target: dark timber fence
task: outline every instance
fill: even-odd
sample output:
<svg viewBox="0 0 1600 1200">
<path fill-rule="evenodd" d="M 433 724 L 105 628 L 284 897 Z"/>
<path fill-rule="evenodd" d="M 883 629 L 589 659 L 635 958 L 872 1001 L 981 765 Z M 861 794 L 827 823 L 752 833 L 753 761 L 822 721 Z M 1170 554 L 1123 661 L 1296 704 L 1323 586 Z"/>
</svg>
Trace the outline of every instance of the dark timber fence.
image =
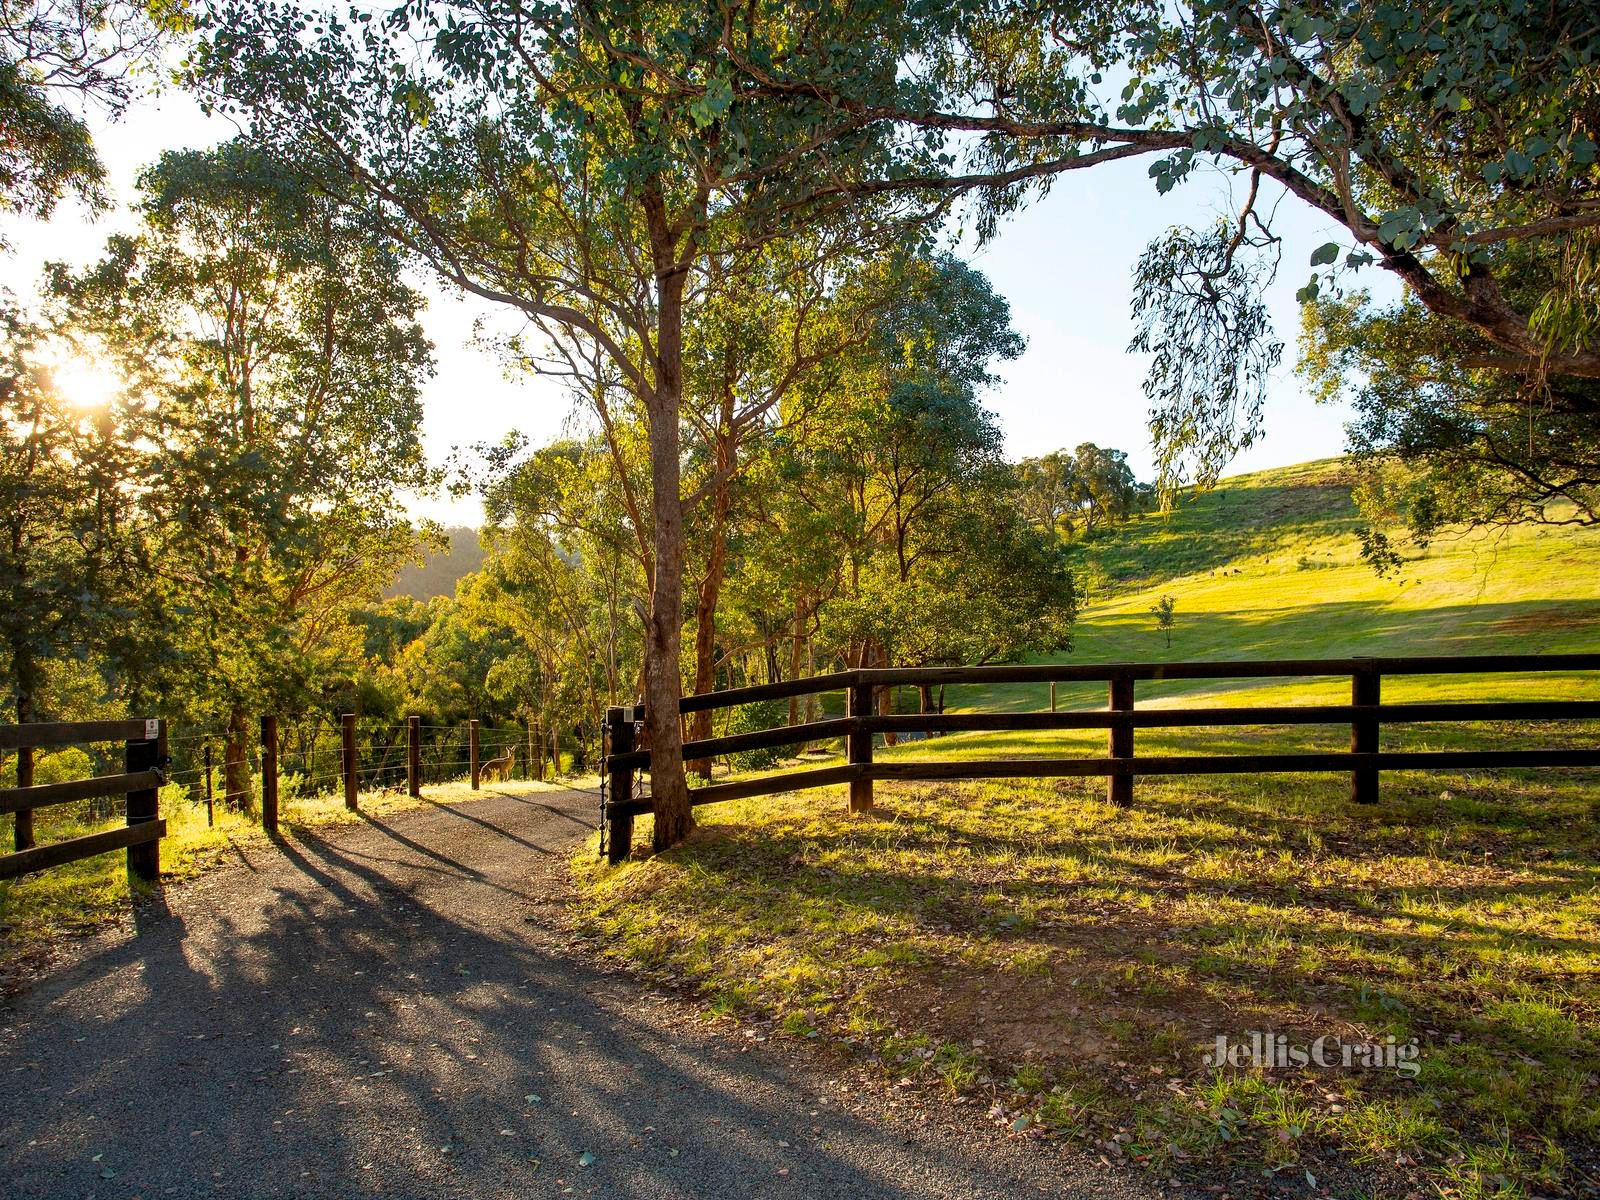
<svg viewBox="0 0 1600 1200">
<path fill-rule="evenodd" d="M 130 719 L 68 723 L 40 723 L 0 727 L 0 751 L 17 753 L 19 786 L 0 790 L 0 813 L 30 814 L 36 809 L 57 804 L 111 796 L 126 796 L 126 826 L 39 846 L 32 845 L 32 822 L 16 822 L 16 852 L 0 855 L 0 878 L 12 878 L 125 847 L 129 872 L 142 880 L 154 881 L 159 873 L 159 841 L 166 833 L 166 822 L 159 817 L 159 789 L 166 781 L 164 771 L 168 762 L 166 724 L 160 719 Z M 47 784 L 31 784 L 31 772 L 20 769 L 26 763 L 30 768 L 34 750 L 119 740 L 125 744 L 125 772 Z"/>
<path fill-rule="evenodd" d="M 158 812 L 158 788 L 171 781 L 206 808 L 208 825 L 215 822 L 214 772 L 229 735 L 214 728 L 181 729 L 169 740 L 166 720 L 115 719 L 72 723 L 39 723 L 0 727 L 0 759 L 13 758 L 16 786 L 0 789 L 0 814 L 14 813 L 14 854 L 0 855 L 0 880 L 126 846 L 131 870 L 145 879 L 155 879 L 159 868 L 158 840 L 167 832 Z M 365 724 L 357 714 L 344 713 L 324 734 L 322 718 L 313 719 L 309 729 L 296 729 L 296 720 L 268 713 L 260 716 L 256 766 L 262 828 L 272 836 L 280 831 L 281 800 L 341 792 L 346 808 L 358 812 L 362 793 L 390 788 L 420 799 L 424 785 L 467 779 L 475 791 L 486 782 L 544 778 L 545 753 L 557 754 L 560 738 L 552 729 L 548 744 L 540 724 L 484 728 L 476 718 L 458 726 L 426 726 L 418 716 L 408 716 L 403 724 Z M 126 795 L 127 828 L 109 830 L 35 847 L 33 811 L 51 805 Z M 36 751 L 91 745 L 93 761 L 105 770 L 108 742 L 126 742 L 126 772 L 35 786 Z"/>
<path fill-rule="evenodd" d="M 1085 665 L 1033 665 L 856 670 L 686 697 L 679 702 L 680 714 L 810 694 L 845 692 L 847 716 L 684 743 L 686 760 L 844 737 L 847 763 L 693 788 L 693 805 L 848 783 L 852 812 L 872 807 L 875 780 L 942 780 L 1082 776 L 1107 776 L 1109 802 L 1131 804 L 1136 776 L 1350 772 L 1352 802 L 1377 803 L 1380 770 L 1600 766 L 1600 749 L 1515 748 L 1491 750 L 1379 751 L 1384 725 L 1425 722 L 1600 720 L 1600 701 L 1553 700 L 1382 704 L 1383 677 L 1485 674 L 1533 675 L 1600 671 L 1600 653 Z M 874 700 L 880 687 L 1106 682 L 1108 707 L 1094 711 L 877 715 Z M 1037 757 L 982 760 L 873 762 L 874 734 L 1095 729 L 1108 730 L 1107 757 Z M 1343 677 L 1352 680 L 1351 704 L 1135 709 L 1135 684 L 1141 681 L 1286 678 Z M 1252 725 L 1347 725 L 1351 731 L 1350 752 L 1136 756 L 1135 730 Z M 650 749 L 634 749 L 634 735 L 646 715 L 640 709 L 611 709 L 607 724 L 612 748 L 605 761 L 610 793 L 606 808 L 608 858 L 617 863 L 631 851 L 633 817 L 651 812 L 650 797 L 636 795 L 632 779 L 651 765 Z"/>
</svg>

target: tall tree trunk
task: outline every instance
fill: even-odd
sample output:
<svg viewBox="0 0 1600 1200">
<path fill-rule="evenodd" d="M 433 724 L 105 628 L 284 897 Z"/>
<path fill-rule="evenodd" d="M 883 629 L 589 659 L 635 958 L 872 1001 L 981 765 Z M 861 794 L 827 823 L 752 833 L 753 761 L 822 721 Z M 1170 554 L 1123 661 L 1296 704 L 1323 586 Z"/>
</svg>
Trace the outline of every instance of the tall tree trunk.
<svg viewBox="0 0 1600 1200">
<path fill-rule="evenodd" d="M 23 630 L 13 626 L 10 642 L 13 678 L 16 688 L 16 711 L 18 724 L 27 724 L 37 719 L 36 701 L 40 672 L 37 660 Z M 20 512 L 8 513 L 11 560 L 17 585 L 25 585 L 29 577 L 26 534 L 26 520 Z M 14 813 L 14 849 L 20 851 L 33 848 L 35 841 L 33 812 L 29 810 Z M 34 750 L 27 748 L 18 753 L 16 787 L 34 786 Z M 42 450 L 39 439 L 30 437 L 28 459 L 33 460 Z M 37 401 L 34 410 L 34 426 L 38 428 L 42 401 Z"/>
<path fill-rule="evenodd" d="M 224 788 L 225 802 L 237 812 L 245 809 L 250 785 L 248 759 L 249 732 L 248 715 L 241 706 L 234 705 L 229 715 L 224 746 Z"/>
<path fill-rule="evenodd" d="M 660 194 L 650 191 L 643 200 L 651 242 L 657 299 L 656 373 L 646 399 L 652 479 L 653 573 L 644 647 L 644 675 L 654 821 L 653 846 L 658 853 L 682 841 L 694 826 L 682 754 L 680 655 L 684 545 L 679 422 L 681 407 L 683 348 L 683 296 L 688 277 L 688 266 L 678 261 L 675 238 Z"/>
<path fill-rule="evenodd" d="M 796 598 L 791 634 L 790 659 L 790 677 L 795 680 L 802 677 L 803 659 L 804 610 L 803 601 Z M 788 724 L 792 726 L 799 723 L 801 699 L 799 696 L 790 696 L 788 704 Z"/>
<path fill-rule="evenodd" d="M 891 686 L 883 686 L 878 691 L 878 706 L 880 715 L 888 716 L 893 714 L 896 689 Z M 896 747 L 898 740 L 898 734 L 891 730 L 883 733 L 885 747 Z"/>
<path fill-rule="evenodd" d="M 877 689 L 877 705 L 880 716 L 893 715 L 896 690 L 893 686 L 883 686 Z M 885 747 L 893 747 L 897 745 L 898 737 L 894 731 L 887 731 L 883 734 Z M 889 666 L 889 658 L 886 650 L 879 646 L 876 656 L 879 664 L 885 667 Z"/>
<path fill-rule="evenodd" d="M 715 689 L 716 616 L 726 571 L 727 525 L 732 495 L 732 473 L 736 469 L 737 448 L 733 440 L 732 422 L 734 414 L 732 393 L 725 389 L 716 436 L 715 468 L 719 475 L 713 491 L 712 517 L 706 571 L 698 592 L 696 612 L 694 694 L 702 694 Z M 708 709 L 690 715 L 689 740 L 711 738 L 713 713 Z M 710 758 L 698 758 L 685 763 L 685 771 L 709 778 L 713 769 Z"/>
<path fill-rule="evenodd" d="M 817 698 L 814 693 L 806 695 L 804 719 L 808 723 L 817 720 L 819 715 Z M 814 644 L 807 638 L 806 645 L 806 675 L 810 677 L 816 675 L 815 652 Z"/>
<path fill-rule="evenodd" d="M 919 685 L 919 711 L 923 714 L 930 714 L 943 710 L 935 706 L 933 696 L 933 689 L 931 685 Z M 934 731 L 925 731 L 925 737 L 932 737 L 936 735 Z"/>
<path fill-rule="evenodd" d="M 14 672 L 18 688 L 16 700 L 16 715 L 19 724 L 28 724 L 36 719 L 37 670 L 32 655 L 25 648 L 14 646 L 13 655 Z M 35 844 L 34 822 L 32 809 L 14 813 L 14 849 L 20 851 L 33 848 Z M 15 785 L 20 788 L 33 786 L 34 778 L 33 749 L 25 748 L 18 751 Z"/>
</svg>

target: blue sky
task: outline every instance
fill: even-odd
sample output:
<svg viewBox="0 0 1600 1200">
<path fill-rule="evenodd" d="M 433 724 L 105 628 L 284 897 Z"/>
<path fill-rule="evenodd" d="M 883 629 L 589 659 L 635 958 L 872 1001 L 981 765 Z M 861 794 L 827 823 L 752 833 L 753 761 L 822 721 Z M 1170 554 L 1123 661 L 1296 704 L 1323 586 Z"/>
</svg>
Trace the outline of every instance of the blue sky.
<svg viewBox="0 0 1600 1200">
<path fill-rule="evenodd" d="M 1143 161 L 1130 160 L 1061 177 L 1050 195 L 1011 219 L 973 259 L 1011 303 L 1014 323 L 1029 341 L 1024 357 L 1003 367 L 1004 382 L 986 400 L 1002 421 L 1012 457 L 1033 456 L 1088 441 L 1124 449 L 1139 476 L 1149 477 L 1151 462 L 1141 360 L 1124 352 L 1134 327 L 1129 312 L 1132 266 L 1146 243 L 1171 224 L 1210 225 L 1227 199 L 1227 181 L 1212 174 L 1158 197 Z M 426 388 L 426 440 L 431 458 L 441 462 L 455 446 L 498 440 L 515 427 L 538 441 L 560 432 L 571 406 L 559 386 L 546 380 L 505 379 L 495 359 L 470 344 L 476 318 L 494 315 L 488 305 L 444 293 L 420 280 L 431 299 L 424 325 L 437 347 L 438 373 Z M 1343 411 L 1311 403 L 1293 371 L 1299 312 L 1293 293 L 1307 280 L 1310 251 L 1335 235 L 1332 227 L 1292 200 L 1283 202 L 1276 225 L 1285 238 L 1282 271 L 1270 297 L 1274 323 L 1287 348 L 1267 412 L 1267 435 L 1233 465 L 1239 472 L 1336 454 L 1343 448 Z M 121 123 L 102 132 L 98 143 L 119 194 L 129 196 L 136 171 L 168 147 L 213 143 L 233 132 L 221 121 L 207 121 L 181 93 L 137 105 Z M 47 223 L 10 221 L 5 231 L 14 248 L 2 282 L 19 297 L 29 295 L 41 263 L 54 258 L 83 264 L 96 256 L 107 234 L 128 223 L 125 214 L 112 214 L 91 225 L 76 205 L 66 204 Z M 476 504 L 442 497 L 418 499 L 416 513 L 455 523 L 477 523 Z M 1394 291 L 1374 278 L 1382 294 Z"/>
</svg>

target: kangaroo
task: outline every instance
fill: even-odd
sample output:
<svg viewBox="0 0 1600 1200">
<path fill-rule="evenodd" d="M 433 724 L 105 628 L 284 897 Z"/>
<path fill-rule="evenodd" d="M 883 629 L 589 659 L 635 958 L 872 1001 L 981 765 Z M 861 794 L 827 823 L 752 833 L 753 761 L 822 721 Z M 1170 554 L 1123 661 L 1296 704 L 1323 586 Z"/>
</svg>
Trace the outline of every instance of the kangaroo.
<svg viewBox="0 0 1600 1200">
<path fill-rule="evenodd" d="M 502 757 L 486 761 L 481 764 L 479 774 L 480 782 L 508 781 L 514 765 L 515 751 L 514 748 Z"/>
</svg>

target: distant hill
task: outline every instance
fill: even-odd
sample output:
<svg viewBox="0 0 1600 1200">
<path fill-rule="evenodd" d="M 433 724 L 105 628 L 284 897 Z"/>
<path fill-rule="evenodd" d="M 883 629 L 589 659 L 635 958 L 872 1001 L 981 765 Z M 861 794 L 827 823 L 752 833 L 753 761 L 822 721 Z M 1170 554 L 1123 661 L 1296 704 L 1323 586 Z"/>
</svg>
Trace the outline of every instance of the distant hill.
<svg viewBox="0 0 1600 1200">
<path fill-rule="evenodd" d="M 477 530 L 466 527 L 449 527 L 445 531 L 449 544 L 445 551 L 430 553 L 420 565 L 408 565 L 402 569 L 394 582 L 384 593 L 385 599 L 406 594 L 423 601 L 438 596 L 454 596 L 457 581 L 480 567 L 484 557 Z"/>
</svg>

